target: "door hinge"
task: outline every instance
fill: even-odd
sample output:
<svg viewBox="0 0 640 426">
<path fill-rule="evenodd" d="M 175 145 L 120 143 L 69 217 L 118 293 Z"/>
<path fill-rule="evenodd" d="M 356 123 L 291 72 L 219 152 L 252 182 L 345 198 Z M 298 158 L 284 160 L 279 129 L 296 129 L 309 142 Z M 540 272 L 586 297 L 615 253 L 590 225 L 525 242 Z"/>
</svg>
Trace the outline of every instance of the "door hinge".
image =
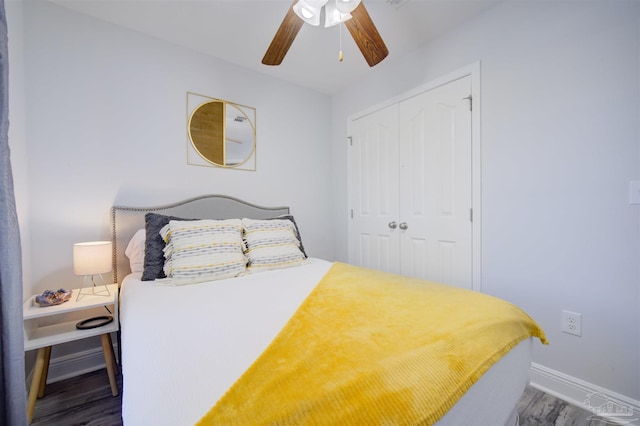
<svg viewBox="0 0 640 426">
<path fill-rule="evenodd" d="M 350 216 L 352 220 L 354 216 L 353 212 L 353 209 L 350 210 Z"/>
<path fill-rule="evenodd" d="M 473 222 L 473 208 L 471 208 L 470 211 L 470 221 Z"/>
<path fill-rule="evenodd" d="M 469 111 L 472 111 L 472 101 L 473 99 L 471 93 L 470 95 L 464 98 L 461 99 L 466 100 L 470 101 L 469 102 Z"/>
<path fill-rule="evenodd" d="M 347 138 L 349 141 L 349 145 L 351 146 L 353 145 L 353 141 L 351 136 L 348 136 Z"/>
</svg>

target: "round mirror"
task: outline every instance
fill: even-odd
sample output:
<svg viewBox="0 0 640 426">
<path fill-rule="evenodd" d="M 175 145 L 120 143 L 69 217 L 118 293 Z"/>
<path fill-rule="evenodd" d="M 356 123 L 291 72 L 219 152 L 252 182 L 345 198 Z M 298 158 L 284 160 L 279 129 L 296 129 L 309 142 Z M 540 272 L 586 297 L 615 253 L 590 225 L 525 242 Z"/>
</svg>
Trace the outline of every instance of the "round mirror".
<svg viewBox="0 0 640 426">
<path fill-rule="evenodd" d="M 220 100 L 213 99 L 204 102 L 193 109 L 188 122 L 188 133 L 191 144 L 199 156 L 211 164 L 222 167 L 240 167 L 252 158 L 255 150 L 255 109 Z"/>
</svg>

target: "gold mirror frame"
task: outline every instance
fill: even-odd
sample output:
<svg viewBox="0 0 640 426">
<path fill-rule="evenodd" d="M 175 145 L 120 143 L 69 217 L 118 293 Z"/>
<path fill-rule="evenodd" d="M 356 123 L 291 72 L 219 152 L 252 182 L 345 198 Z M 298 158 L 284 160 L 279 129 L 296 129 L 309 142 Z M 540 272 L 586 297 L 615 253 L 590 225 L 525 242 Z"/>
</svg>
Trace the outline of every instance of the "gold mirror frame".
<svg viewBox="0 0 640 426">
<path fill-rule="evenodd" d="M 256 133 L 255 126 L 256 112 L 254 108 L 219 99 L 193 93 L 187 92 L 187 152 L 189 164 L 246 170 L 256 170 Z"/>
</svg>

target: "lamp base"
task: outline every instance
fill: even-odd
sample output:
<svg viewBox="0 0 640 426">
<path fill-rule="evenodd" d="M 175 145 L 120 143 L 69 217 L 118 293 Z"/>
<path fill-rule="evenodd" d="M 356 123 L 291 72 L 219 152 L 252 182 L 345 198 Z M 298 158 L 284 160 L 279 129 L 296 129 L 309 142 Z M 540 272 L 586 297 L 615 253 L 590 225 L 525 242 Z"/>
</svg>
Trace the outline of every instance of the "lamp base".
<svg viewBox="0 0 640 426">
<path fill-rule="evenodd" d="M 76 301 L 80 299 L 81 296 L 89 295 L 94 296 L 102 296 L 107 297 L 111 296 L 110 292 L 101 274 L 98 276 L 100 282 L 96 283 L 96 279 L 96 275 L 86 276 L 84 278 L 82 287 L 80 288 L 76 297 Z"/>
</svg>

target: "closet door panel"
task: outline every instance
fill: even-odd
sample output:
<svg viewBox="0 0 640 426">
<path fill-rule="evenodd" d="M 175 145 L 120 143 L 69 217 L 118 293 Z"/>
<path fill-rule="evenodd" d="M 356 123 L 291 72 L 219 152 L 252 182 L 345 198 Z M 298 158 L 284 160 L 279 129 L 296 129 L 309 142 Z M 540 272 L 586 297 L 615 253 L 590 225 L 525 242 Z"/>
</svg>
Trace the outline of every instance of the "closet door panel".
<svg viewBox="0 0 640 426">
<path fill-rule="evenodd" d="M 349 262 L 361 266 L 396 273 L 400 272 L 398 243 L 399 229 L 390 225 L 398 220 L 399 197 L 398 190 L 399 183 L 398 160 L 398 131 L 397 104 L 370 114 L 352 122 L 351 139 L 349 150 L 349 193 L 351 210 L 349 224 Z"/>
<path fill-rule="evenodd" d="M 401 231 L 400 248 L 401 254 L 401 272 L 405 274 L 468 288 L 472 286 L 472 256 L 470 211 L 472 202 L 471 185 L 471 113 L 466 98 L 472 88 L 468 77 L 444 85 L 401 102 L 399 106 L 400 180 L 400 223 L 406 224 L 406 229 Z"/>
</svg>

